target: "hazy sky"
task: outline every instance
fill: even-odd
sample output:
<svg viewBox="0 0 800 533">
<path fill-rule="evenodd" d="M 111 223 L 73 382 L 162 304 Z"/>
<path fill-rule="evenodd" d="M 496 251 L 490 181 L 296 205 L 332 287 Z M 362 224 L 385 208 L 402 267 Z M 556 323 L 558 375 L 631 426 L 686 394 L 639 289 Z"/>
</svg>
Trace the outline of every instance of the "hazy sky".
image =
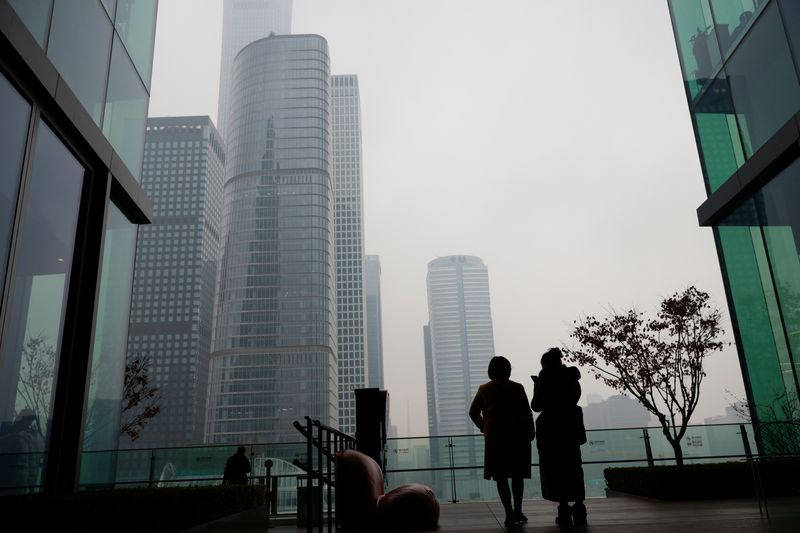
<svg viewBox="0 0 800 533">
<path fill-rule="evenodd" d="M 294 0 L 293 33 L 317 33 L 328 39 L 333 73 L 359 75 L 362 106 L 366 252 L 381 257 L 385 376 L 393 420 L 402 436 L 427 434 L 422 326 L 427 322 L 426 267 L 437 255 L 466 254 L 482 257 L 489 269 L 496 352 L 511 359 L 514 378 L 531 394 L 530 374 L 538 372 L 540 355 L 549 347 L 569 343 L 569 327 L 578 316 L 634 306 L 652 311 L 660 298 L 692 284 L 710 292 L 715 303 L 726 311 L 725 328 L 732 337 L 711 229 L 698 227 L 695 209 L 706 198 L 665 0 L 545 1 L 537 0 Z M 149 115 L 210 115 L 216 120 L 222 17 L 222 0 L 160 0 Z M 743 385 L 734 346 L 708 360 L 709 369 L 695 421 L 724 412 L 727 388 L 742 397 Z M 611 393 L 584 372 L 583 393 Z"/>
</svg>

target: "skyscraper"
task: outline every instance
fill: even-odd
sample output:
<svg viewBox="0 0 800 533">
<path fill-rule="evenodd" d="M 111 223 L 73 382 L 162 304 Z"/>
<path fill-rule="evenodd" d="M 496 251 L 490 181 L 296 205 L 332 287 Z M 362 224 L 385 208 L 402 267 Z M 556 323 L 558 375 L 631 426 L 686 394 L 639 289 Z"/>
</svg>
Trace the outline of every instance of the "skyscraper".
<svg viewBox="0 0 800 533">
<path fill-rule="evenodd" d="M 366 303 L 366 318 L 368 373 L 367 387 L 384 389 L 383 341 L 382 336 L 381 272 L 380 260 L 378 255 L 365 255 Z"/>
<path fill-rule="evenodd" d="M 114 483 L 114 459 L 81 458 L 81 451 L 114 448 L 119 430 L 119 408 L 122 402 L 130 292 L 137 224 L 149 222 L 153 206 L 139 183 L 152 63 L 157 1 L 71 2 L 0 0 L 0 115 L 2 122 L 0 169 L 0 432 L 22 425 L 43 455 L 27 465 L 22 478 L 17 467 L 0 470 L 0 491 L 71 493 L 80 481 Z M 81 477 L 91 469 L 92 480 Z"/>
<path fill-rule="evenodd" d="M 468 416 L 468 408 L 479 385 L 487 381 L 487 369 L 489 361 L 494 354 L 493 330 L 490 306 L 488 270 L 479 257 L 459 255 L 438 258 L 428 263 L 427 284 L 428 288 L 429 332 L 430 349 L 429 354 L 430 383 L 433 397 L 429 404 L 435 407 L 432 422 L 439 435 L 457 435 L 478 433 Z"/>
<path fill-rule="evenodd" d="M 219 85 L 217 125 L 221 134 L 225 137 L 228 118 L 228 107 L 230 95 L 232 65 L 236 56 L 242 48 L 255 41 L 268 36 L 272 33 L 281 35 L 291 33 L 292 0 L 223 0 L 223 21 L 222 44 Z"/>
<path fill-rule="evenodd" d="M 221 139 L 209 116 L 149 118 L 147 123 L 142 180 L 142 186 L 155 203 L 153 223 L 140 229 L 138 237 L 130 318 L 128 354 L 148 355 L 152 362 L 151 370 L 155 385 L 159 387 L 161 412 L 149 422 L 138 440 L 131 444 L 126 436 L 121 439 L 121 446 L 148 447 L 178 446 L 203 442 L 214 297 L 219 245 L 219 228 L 224 170 L 224 155 Z"/>
<path fill-rule="evenodd" d="M 338 320 L 339 408 L 339 429 L 351 435 L 355 433 L 355 398 L 352 390 L 367 386 L 365 300 L 363 218 L 362 193 L 363 188 L 362 173 L 360 104 L 358 81 L 356 75 L 333 75 L 332 80 L 333 174 L 335 206 L 334 215 L 336 262 L 336 289 Z"/>
<path fill-rule="evenodd" d="M 333 426 L 338 423 L 338 384 L 333 221 L 334 194 L 330 166 L 330 77 L 327 41 L 316 34 L 266 37 L 246 46 L 237 56 L 232 71 L 230 118 L 228 130 L 221 236 L 221 261 L 216 303 L 214 352 L 211 361 L 207 440 L 221 443 L 296 441 L 299 435 L 291 424 L 307 415 Z"/>
<path fill-rule="evenodd" d="M 669 0 L 669 7 L 708 198 L 699 206 L 697 213 L 700 224 L 713 229 L 749 405 L 761 452 L 798 453 L 796 445 L 781 449 L 780 438 L 769 443 L 771 432 L 796 432 L 796 417 L 800 402 L 800 213 L 797 206 L 800 190 L 800 3 L 794 0 L 750 0 L 738 2 L 717 2 L 705 0 Z"/>
</svg>

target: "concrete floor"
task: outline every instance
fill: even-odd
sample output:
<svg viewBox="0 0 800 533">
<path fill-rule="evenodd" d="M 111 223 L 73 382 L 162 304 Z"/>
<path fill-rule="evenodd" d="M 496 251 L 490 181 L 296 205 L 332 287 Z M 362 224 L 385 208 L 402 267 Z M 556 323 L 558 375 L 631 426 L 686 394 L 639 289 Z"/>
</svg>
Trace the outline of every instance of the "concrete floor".
<svg viewBox="0 0 800 533">
<path fill-rule="evenodd" d="M 796 500 L 771 506 L 771 520 L 761 514 L 755 500 L 726 500 L 683 502 L 662 502 L 630 497 L 587 500 L 589 526 L 573 530 L 591 533 L 641 532 L 670 533 L 674 532 L 769 533 L 795 533 L 800 531 L 800 508 Z M 501 526 L 504 516 L 500 502 L 471 502 L 454 504 L 442 503 L 438 533 L 506 533 L 510 531 Z M 262 508 L 186 530 L 185 533 L 219 532 L 264 533 L 265 522 Z M 521 533 L 554 533 L 564 531 L 554 524 L 555 504 L 539 500 L 526 502 L 522 508 L 530 523 L 512 530 Z M 277 525 L 270 529 L 270 533 L 297 533 L 306 531 L 293 525 Z"/>
</svg>

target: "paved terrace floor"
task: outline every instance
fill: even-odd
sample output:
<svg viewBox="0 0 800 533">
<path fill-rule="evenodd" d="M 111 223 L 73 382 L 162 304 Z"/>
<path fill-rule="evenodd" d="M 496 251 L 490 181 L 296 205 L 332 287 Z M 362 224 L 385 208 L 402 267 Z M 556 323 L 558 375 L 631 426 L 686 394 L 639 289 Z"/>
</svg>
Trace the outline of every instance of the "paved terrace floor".
<svg viewBox="0 0 800 533">
<path fill-rule="evenodd" d="M 771 502 L 769 521 L 760 511 L 755 500 L 726 500 L 683 502 L 663 502 L 630 497 L 587 500 L 589 526 L 571 531 L 591 533 L 661 532 L 788 533 L 800 533 L 800 503 L 796 500 Z M 471 502 L 454 504 L 442 503 L 438 533 L 509 533 L 502 525 L 504 516 L 500 502 Z M 186 530 L 184 533 L 218 532 L 263 533 L 265 522 L 263 518 L 264 507 Z M 529 519 L 529 523 L 511 530 L 520 533 L 549 533 L 564 532 L 554 522 L 556 504 L 539 500 L 524 503 L 523 510 Z M 304 532 L 305 528 L 299 529 L 294 525 L 277 525 L 270 529 L 270 533 L 293 533 Z"/>
</svg>

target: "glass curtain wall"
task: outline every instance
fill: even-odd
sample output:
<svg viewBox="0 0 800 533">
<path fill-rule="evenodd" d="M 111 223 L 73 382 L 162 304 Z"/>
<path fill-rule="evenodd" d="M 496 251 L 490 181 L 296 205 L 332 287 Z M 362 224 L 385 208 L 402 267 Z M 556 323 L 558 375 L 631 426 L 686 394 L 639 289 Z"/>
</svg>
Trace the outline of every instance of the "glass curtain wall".
<svg viewBox="0 0 800 533">
<path fill-rule="evenodd" d="M 781 3 L 775 0 L 669 0 L 686 89 L 709 194 L 717 190 L 774 134 L 800 109 L 800 87 L 784 25 L 785 21 L 796 26 L 786 15 L 792 11 L 791 1 Z"/>
<path fill-rule="evenodd" d="M 45 456 L 49 446 L 49 432 L 58 363 L 79 209 L 85 169 L 41 119 L 34 143 L 30 175 L 20 218 L 14 266 L 7 291 L 5 314 L 7 318 L 0 353 L 0 404 L 2 464 L 0 472 L 0 487 L 24 487 L 40 485 Z"/>
</svg>

